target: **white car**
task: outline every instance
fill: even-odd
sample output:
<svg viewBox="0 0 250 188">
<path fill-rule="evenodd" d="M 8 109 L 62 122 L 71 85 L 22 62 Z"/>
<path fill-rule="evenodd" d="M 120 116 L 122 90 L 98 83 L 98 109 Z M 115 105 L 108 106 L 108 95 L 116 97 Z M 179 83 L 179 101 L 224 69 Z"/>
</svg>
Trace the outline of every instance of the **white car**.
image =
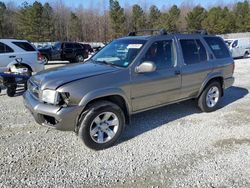
<svg viewBox="0 0 250 188">
<path fill-rule="evenodd" d="M 19 63 L 23 67 L 27 67 L 30 72 L 31 73 L 35 73 L 44 70 L 44 62 L 40 53 L 33 45 L 26 40 L 6 39 L 0 39 L 0 72 L 3 72 L 9 70 L 13 65 L 17 65 L 18 63 L 16 60 L 17 59 L 20 61 L 22 59 L 21 63 Z"/>
</svg>

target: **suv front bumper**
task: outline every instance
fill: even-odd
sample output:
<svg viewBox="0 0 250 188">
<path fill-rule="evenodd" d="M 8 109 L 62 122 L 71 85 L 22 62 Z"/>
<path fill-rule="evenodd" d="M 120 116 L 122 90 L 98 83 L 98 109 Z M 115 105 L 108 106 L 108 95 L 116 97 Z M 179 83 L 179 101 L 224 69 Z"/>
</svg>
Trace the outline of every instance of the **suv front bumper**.
<svg viewBox="0 0 250 188">
<path fill-rule="evenodd" d="M 34 118 L 37 123 L 44 126 L 48 126 L 59 130 L 68 131 L 74 131 L 75 129 L 75 125 L 77 124 L 79 116 L 83 109 L 79 106 L 67 107 L 63 107 L 45 104 L 37 100 L 31 95 L 29 91 L 26 91 L 23 96 L 24 100 L 25 107 L 30 111 Z"/>
</svg>

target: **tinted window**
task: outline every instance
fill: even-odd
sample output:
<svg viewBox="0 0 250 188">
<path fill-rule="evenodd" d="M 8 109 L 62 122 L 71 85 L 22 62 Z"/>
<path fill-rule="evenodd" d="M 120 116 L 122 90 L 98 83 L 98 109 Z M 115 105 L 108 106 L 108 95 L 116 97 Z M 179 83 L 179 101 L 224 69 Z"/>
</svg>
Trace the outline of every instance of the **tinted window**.
<svg viewBox="0 0 250 188">
<path fill-rule="evenodd" d="M 26 51 L 36 51 L 36 50 L 32 45 L 27 42 L 11 42 L 22 49 Z"/>
<path fill-rule="evenodd" d="M 57 50 L 60 50 L 61 48 L 61 43 L 58 42 L 54 44 L 54 48 Z"/>
<path fill-rule="evenodd" d="M 204 37 L 205 41 L 206 41 L 210 48 L 213 52 L 215 57 L 218 58 L 225 58 L 230 57 L 230 54 L 227 47 L 223 41 L 223 40 L 217 37 Z"/>
<path fill-rule="evenodd" d="M 183 56 L 185 64 L 194 64 L 202 62 L 207 60 L 207 55 L 205 47 L 204 47 L 200 41 L 201 40 L 186 39 L 182 39 L 184 40 L 180 40 L 180 43 L 182 48 Z"/>
<path fill-rule="evenodd" d="M 64 48 L 74 48 L 74 44 L 72 43 L 65 43 L 64 46 Z"/>
<path fill-rule="evenodd" d="M 200 40 L 196 40 L 198 48 L 200 59 L 200 61 L 206 61 L 207 59 L 207 53 L 205 48 L 201 42 Z"/>
<path fill-rule="evenodd" d="M 82 49 L 83 48 L 80 44 L 76 43 L 74 44 L 76 45 L 74 45 L 76 49 Z"/>
<path fill-rule="evenodd" d="M 9 53 L 14 52 L 13 49 L 6 45 L 2 43 L 0 43 L 0 53 Z"/>
<path fill-rule="evenodd" d="M 147 61 L 151 61 L 155 63 L 157 68 L 158 69 L 174 67 L 175 63 L 175 58 L 173 44 L 172 40 L 166 40 L 162 41 L 158 41 L 153 43 L 148 50 L 142 60 L 142 62 Z"/>
</svg>

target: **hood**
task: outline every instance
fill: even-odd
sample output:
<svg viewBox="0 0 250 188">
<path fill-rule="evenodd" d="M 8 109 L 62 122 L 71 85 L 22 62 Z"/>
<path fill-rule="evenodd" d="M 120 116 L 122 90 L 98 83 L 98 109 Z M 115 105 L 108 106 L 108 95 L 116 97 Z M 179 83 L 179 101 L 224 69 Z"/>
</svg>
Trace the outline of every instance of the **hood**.
<svg viewBox="0 0 250 188">
<path fill-rule="evenodd" d="M 87 62 L 83 64 L 76 64 L 65 66 L 50 69 L 43 71 L 42 71 L 31 77 L 31 81 L 35 83 L 41 87 L 41 89 L 46 89 L 44 88 L 52 89 L 56 89 L 61 86 L 68 83 L 82 79 L 100 75 L 120 70 L 118 68 L 107 65 L 98 64 L 90 62 Z"/>
</svg>

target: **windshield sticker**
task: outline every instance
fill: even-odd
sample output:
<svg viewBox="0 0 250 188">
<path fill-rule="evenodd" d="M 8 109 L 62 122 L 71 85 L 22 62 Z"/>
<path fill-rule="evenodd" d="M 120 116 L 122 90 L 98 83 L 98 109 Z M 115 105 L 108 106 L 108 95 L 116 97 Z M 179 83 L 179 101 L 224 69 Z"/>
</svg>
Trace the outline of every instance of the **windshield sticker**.
<svg viewBox="0 0 250 188">
<path fill-rule="evenodd" d="M 140 49 L 142 46 L 142 44 L 130 44 L 126 47 L 129 49 Z"/>
</svg>

